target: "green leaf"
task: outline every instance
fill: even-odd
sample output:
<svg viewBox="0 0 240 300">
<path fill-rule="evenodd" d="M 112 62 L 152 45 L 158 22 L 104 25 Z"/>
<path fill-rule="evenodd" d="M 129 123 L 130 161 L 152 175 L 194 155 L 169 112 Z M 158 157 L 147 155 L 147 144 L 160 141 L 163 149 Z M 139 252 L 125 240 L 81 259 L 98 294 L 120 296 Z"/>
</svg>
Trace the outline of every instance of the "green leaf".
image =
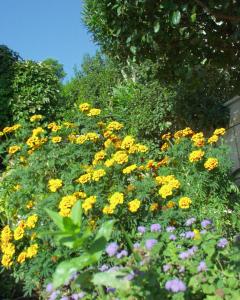
<svg viewBox="0 0 240 300">
<path fill-rule="evenodd" d="M 130 281 L 126 279 L 127 274 L 126 273 L 126 272 L 121 271 L 117 271 L 115 272 L 104 272 L 96 273 L 93 277 L 92 282 L 96 285 L 102 285 L 107 287 L 111 286 L 110 287 L 125 291 L 129 290 L 130 288 Z"/>
<path fill-rule="evenodd" d="M 134 54 L 136 54 L 137 48 L 135 46 L 131 46 L 130 49 L 130 51 Z"/>
<path fill-rule="evenodd" d="M 193 13 L 191 16 L 191 22 L 193 22 L 193 24 L 196 20 L 196 13 Z"/>
<path fill-rule="evenodd" d="M 155 22 L 154 27 L 154 32 L 157 33 L 159 32 L 160 28 L 160 23 L 159 22 Z"/>
<path fill-rule="evenodd" d="M 104 238 L 108 241 L 110 239 L 115 221 L 113 220 L 109 220 L 111 221 L 105 221 L 107 222 L 103 223 L 98 232 L 94 240 L 95 240 L 95 241 L 101 237 L 106 237 Z"/>
<path fill-rule="evenodd" d="M 64 231 L 65 230 L 64 223 L 64 218 L 57 213 L 51 210 L 47 209 L 45 209 L 48 214 L 58 228 Z"/>
<path fill-rule="evenodd" d="M 181 12 L 179 11 L 174 11 L 171 18 L 171 21 L 173 25 L 178 25 L 180 23 L 181 17 Z"/>
<path fill-rule="evenodd" d="M 78 226 L 79 227 L 81 227 L 82 219 L 82 208 L 81 201 L 77 201 L 73 207 L 71 213 L 71 218 L 74 224 Z"/>
</svg>

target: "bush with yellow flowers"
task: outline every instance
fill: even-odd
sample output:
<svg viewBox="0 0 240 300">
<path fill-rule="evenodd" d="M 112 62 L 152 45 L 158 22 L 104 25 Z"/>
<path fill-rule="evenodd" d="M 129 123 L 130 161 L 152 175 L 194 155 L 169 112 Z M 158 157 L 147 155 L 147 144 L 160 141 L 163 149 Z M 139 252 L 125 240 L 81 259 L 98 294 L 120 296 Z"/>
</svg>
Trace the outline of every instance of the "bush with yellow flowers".
<svg viewBox="0 0 240 300">
<path fill-rule="evenodd" d="M 175 224 L 189 216 L 196 214 L 203 218 L 210 214 L 219 232 L 227 232 L 229 228 L 237 226 L 231 213 L 235 203 L 235 187 L 229 176 L 229 166 L 226 149 L 222 141 L 225 129 L 217 129 L 211 137 L 207 138 L 200 132 L 195 134 L 189 127 L 172 134 L 167 132 L 161 139 L 162 147 L 156 152 L 129 135 L 124 125 L 97 108 L 92 107 L 87 103 L 82 103 L 72 120 L 64 120 L 47 123 L 42 115 L 33 115 L 27 124 L 23 122 L 3 129 L 0 134 L 2 139 L 1 151 L 5 156 L 4 163 L 6 167 L 1 176 L 0 201 L 2 206 L 1 217 L 4 223 L 1 233 L 1 264 L 4 268 L 11 269 L 16 279 L 24 281 L 26 293 L 31 294 L 33 290 L 38 293 L 49 279 L 57 263 L 65 258 L 82 254 L 76 250 L 67 250 L 63 247 L 55 244 L 50 236 L 45 232 L 50 232 L 56 227 L 45 212 L 46 208 L 56 211 L 63 217 L 68 217 L 74 204 L 80 199 L 82 206 L 85 225 L 97 230 L 102 223 L 110 219 L 116 220 L 113 237 L 123 243 L 127 232 L 133 238 L 138 224 L 147 224 L 157 220 L 165 224 Z"/>
</svg>

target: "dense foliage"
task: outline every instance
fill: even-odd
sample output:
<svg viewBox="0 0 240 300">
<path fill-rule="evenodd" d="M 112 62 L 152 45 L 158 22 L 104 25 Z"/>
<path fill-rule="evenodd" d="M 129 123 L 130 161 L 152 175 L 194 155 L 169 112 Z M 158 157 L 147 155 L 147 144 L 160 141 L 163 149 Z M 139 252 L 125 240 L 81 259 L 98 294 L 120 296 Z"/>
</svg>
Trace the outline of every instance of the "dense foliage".
<svg viewBox="0 0 240 300">
<path fill-rule="evenodd" d="M 54 292 L 60 298 L 66 293 L 86 293 L 86 299 L 94 299 L 104 297 L 108 286 L 105 279 L 99 275 L 97 269 L 103 264 L 116 267 L 119 263 L 103 255 L 109 235 L 105 236 L 96 233 L 102 225 L 109 227 L 109 220 L 115 221 L 112 239 L 131 255 L 120 264 L 129 271 L 145 272 L 148 264 L 156 264 L 149 259 L 139 270 L 138 261 L 132 261 L 135 252 L 131 245 L 138 241 L 138 226 L 149 226 L 153 223 L 160 223 L 162 227 L 175 226 L 179 235 L 184 232 L 183 222 L 194 216 L 199 221 L 210 218 L 214 225 L 207 236 L 199 232 L 199 225 L 194 225 L 189 242 L 178 240 L 187 252 L 188 247 L 199 246 L 201 250 L 193 266 L 204 259 L 210 271 L 208 282 L 214 282 L 216 259 L 219 259 L 234 279 L 232 283 L 224 279 L 222 283 L 224 288 L 231 284 L 237 287 L 238 277 L 232 266 L 236 258 L 231 245 L 234 235 L 239 231 L 237 196 L 237 189 L 228 177 L 229 167 L 226 156 L 226 147 L 220 142 L 225 129 L 217 129 L 208 140 L 201 132 L 195 133 L 189 128 L 162 136 L 163 147 L 157 152 L 151 152 L 146 145 L 140 143 L 123 128 L 123 124 L 112 119 L 106 112 L 83 103 L 72 120 L 50 123 L 41 115 L 33 115 L 27 123 L 20 123 L 4 129 L 5 140 L 2 144 L 2 152 L 7 151 L 5 162 L 7 170 L 2 174 L 0 196 L 2 209 L 1 217 L 5 225 L 1 232 L 2 266 L 11 269 L 16 280 L 23 281 L 26 293 L 36 292 L 40 295 L 51 278 L 53 272 L 59 262 L 54 279 L 55 287 L 66 284 L 62 295 Z M 156 269 L 149 270 L 142 285 L 135 281 L 126 284 L 132 288 L 120 293 L 121 297 L 140 297 L 152 292 L 152 297 L 163 289 L 166 282 L 175 277 L 175 273 L 155 278 L 156 282 L 152 280 L 151 272 L 160 272 Z M 202 300 L 208 294 L 214 294 L 218 287 L 218 283 L 210 290 L 203 290 L 194 283 L 195 271 L 189 268 L 183 281 L 188 285 L 186 296 L 197 293 Z M 167 263 L 168 251 L 174 251 L 173 261 L 168 261 L 169 264 L 180 265 L 176 260 L 179 250 L 172 240 L 169 245 L 160 241 L 158 248 L 159 259 L 163 262 L 157 267 L 162 268 L 162 263 Z M 229 245 L 228 252 L 215 252 L 215 247 L 222 236 L 227 236 Z M 85 272 L 70 288 L 68 283 L 73 271 L 80 272 Z M 207 258 L 208 239 L 216 241 L 211 243 L 212 251 Z M 148 257 L 150 247 L 139 254 Z M 168 289 L 164 292 L 167 300 L 172 294 Z M 172 250 L 159 251 L 163 245 Z M 150 235 L 149 240 L 158 238 L 158 235 Z M 96 243 L 92 244 L 93 238 L 97 234 Z M 112 273 L 108 276 L 123 276 Z M 81 207 L 83 215 L 80 223 Z M 54 233 L 56 225 L 60 228 Z M 52 235 L 56 237 L 54 242 Z"/>
</svg>

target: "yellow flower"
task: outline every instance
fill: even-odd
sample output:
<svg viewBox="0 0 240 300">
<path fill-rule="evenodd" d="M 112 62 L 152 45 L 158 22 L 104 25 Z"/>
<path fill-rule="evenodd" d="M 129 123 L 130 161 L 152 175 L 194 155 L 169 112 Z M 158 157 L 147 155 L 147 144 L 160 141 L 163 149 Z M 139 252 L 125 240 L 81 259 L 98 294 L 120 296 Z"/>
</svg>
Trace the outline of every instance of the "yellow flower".
<svg viewBox="0 0 240 300">
<path fill-rule="evenodd" d="M 157 176 L 155 179 L 157 183 L 157 184 L 162 185 L 167 185 L 173 189 L 178 189 L 180 186 L 180 182 L 176 179 L 174 175 L 169 175 L 167 176 Z"/>
<path fill-rule="evenodd" d="M 24 251 L 20 253 L 17 259 L 17 262 L 21 264 L 24 263 L 27 257 L 27 253 L 28 252 Z"/>
<path fill-rule="evenodd" d="M 26 227 L 30 228 L 30 229 L 34 228 L 38 220 L 38 216 L 35 214 L 33 215 L 28 217 L 27 221 L 26 222 Z"/>
<path fill-rule="evenodd" d="M 24 234 L 24 228 L 20 226 L 18 226 L 14 231 L 14 238 L 15 240 L 19 240 L 23 238 Z"/>
<path fill-rule="evenodd" d="M 133 213 L 137 212 L 137 211 L 139 208 L 141 203 L 140 200 L 136 199 L 133 200 L 128 203 L 128 207 L 129 211 Z"/>
<path fill-rule="evenodd" d="M 87 173 L 87 174 L 82 175 L 75 181 L 81 184 L 84 184 L 90 181 L 91 179 L 91 174 Z"/>
<path fill-rule="evenodd" d="M 100 114 L 101 112 L 101 110 L 99 109 L 94 108 L 90 109 L 89 114 L 88 112 L 87 116 L 96 116 Z"/>
<path fill-rule="evenodd" d="M 158 203 L 155 202 L 151 204 L 149 210 L 152 212 L 158 210 L 159 206 Z"/>
<path fill-rule="evenodd" d="M 99 169 L 94 171 L 93 170 L 92 176 L 92 180 L 95 181 L 99 181 L 99 179 L 105 175 L 106 175 L 106 171 L 103 169 Z"/>
<path fill-rule="evenodd" d="M 34 115 L 30 117 L 30 122 L 33 122 L 41 120 L 43 117 L 43 116 L 39 114 L 40 115 Z"/>
<path fill-rule="evenodd" d="M 31 246 L 27 248 L 26 252 L 26 256 L 27 258 L 31 258 L 37 255 L 38 251 L 38 244 L 35 244 L 31 245 Z"/>
<path fill-rule="evenodd" d="M 202 132 L 201 132 L 194 134 L 192 137 L 192 141 L 193 141 L 195 146 L 200 147 L 204 146 L 205 142 L 205 140 L 204 136 Z"/>
<path fill-rule="evenodd" d="M 197 151 L 192 151 L 189 156 L 189 161 L 192 162 L 196 162 L 201 160 L 205 154 L 205 152 L 201 150 L 195 150 Z"/>
<path fill-rule="evenodd" d="M 8 152 L 9 154 L 13 154 L 21 149 L 21 147 L 16 145 L 9 147 Z"/>
<path fill-rule="evenodd" d="M 121 145 L 121 149 L 128 149 L 132 146 L 134 145 L 135 141 L 135 139 L 131 136 L 130 135 L 126 136 L 123 140 Z"/>
<path fill-rule="evenodd" d="M 161 151 L 166 151 L 169 147 L 169 145 L 166 141 L 161 147 Z"/>
<path fill-rule="evenodd" d="M 171 137 L 171 133 L 169 132 L 167 133 L 162 135 L 162 140 L 169 140 Z"/>
<path fill-rule="evenodd" d="M 183 197 L 181 198 L 180 198 L 178 203 L 180 208 L 182 209 L 186 209 L 190 207 L 190 205 L 192 202 L 190 198 L 188 197 Z"/>
<path fill-rule="evenodd" d="M 117 192 L 115 192 L 109 199 L 110 204 L 114 209 L 118 204 L 122 204 L 124 200 L 124 196 L 123 193 Z"/>
<path fill-rule="evenodd" d="M 99 160 L 103 160 L 105 158 L 106 154 L 107 153 L 103 150 L 102 150 L 98 152 L 97 152 L 94 157 L 94 160 L 99 161 Z"/>
<path fill-rule="evenodd" d="M 108 148 L 113 144 L 111 140 L 109 139 L 107 139 L 104 143 L 104 147 L 107 148 Z"/>
<path fill-rule="evenodd" d="M 177 204 L 173 201 L 168 201 L 166 206 L 168 207 L 166 208 L 172 208 Z"/>
<path fill-rule="evenodd" d="M 90 132 L 86 134 L 87 140 L 95 142 L 99 139 L 99 135 L 97 133 L 93 132 Z"/>
<path fill-rule="evenodd" d="M 72 195 L 68 195 L 63 197 L 62 198 L 59 204 L 59 208 L 60 210 L 59 214 L 64 217 L 66 217 L 70 215 L 71 211 L 71 209 L 76 202 L 77 200 L 77 196 L 73 194 Z"/>
<path fill-rule="evenodd" d="M 122 172 L 124 174 L 129 174 L 137 168 L 137 166 L 138 165 L 134 164 L 132 165 L 131 165 L 123 169 Z"/>
<path fill-rule="evenodd" d="M 90 104 L 88 103 L 83 103 L 79 105 L 79 107 L 80 111 L 84 112 L 89 110 L 90 108 Z"/>
<path fill-rule="evenodd" d="M 211 144 L 216 143 L 217 142 L 219 138 L 218 135 L 214 135 L 212 136 L 208 139 L 208 143 Z"/>
<path fill-rule="evenodd" d="M 180 130 L 174 133 L 174 138 L 177 140 L 181 138 L 182 136 L 183 138 L 183 134 L 182 130 Z"/>
<path fill-rule="evenodd" d="M 85 199 L 86 197 L 86 193 L 81 191 L 76 191 L 78 192 L 74 192 L 73 194 L 75 197 Z"/>
<path fill-rule="evenodd" d="M 27 210 L 28 209 L 31 209 L 33 207 L 34 203 L 31 199 L 26 205 Z"/>
<path fill-rule="evenodd" d="M 115 130 L 117 131 L 122 129 L 123 128 L 123 124 L 120 123 L 116 121 L 114 121 L 110 122 L 107 126 L 107 130 L 111 131 Z"/>
<path fill-rule="evenodd" d="M 48 128 L 51 129 L 52 132 L 55 132 L 61 129 L 61 126 L 56 124 L 57 123 L 53 122 L 49 124 L 48 123 Z"/>
<path fill-rule="evenodd" d="M 1 242 L 4 243 L 8 243 L 12 238 L 12 233 L 10 228 L 9 225 L 7 225 L 2 229 L 1 234 Z"/>
<path fill-rule="evenodd" d="M 56 192 L 58 189 L 62 187 L 63 183 L 61 179 L 50 179 L 48 183 L 48 187 L 51 192 Z"/>
<path fill-rule="evenodd" d="M 197 240 L 201 239 L 201 235 L 199 230 L 197 229 L 193 229 L 194 235 L 194 239 Z"/>
<path fill-rule="evenodd" d="M 114 159 L 109 159 L 105 161 L 104 165 L 109 168 L 110 167 L 114 164 L 115 160 L 114 162 Z"/>
<path fill-rule="evenodd" d="M 53 137 L 52 136 L 52 141 L 53 143 L 57 143 L 61 142 L 62 138 L 63 137 L 57 136 Z"/>
<path fill-rule="evenodd" d="M 210 171 L 214 169 L 218 166 L 218 160 L 215 158 L 209 157 L 211 158 L 208 158 L 206 162 L 204 164 L 205 170 L 206 168 L 209 172 Z"/>
<path fill-rule="evenodd" d="M 117 151 L 113 156 L 113 160 L 118 164 L 123 164 L 128 162 L 128 156 L 126 152 L 122 151 Z"/>
<path fill-rule="evenodd" d="M 146 153 L 148 151 L 148 147 L 144 145 L 140 144 L 136 144 L 135 147 L 136 147 L 136 151 L 142 153 Z M 131 147 L 130 150 L 131 152 Z"/>
<path fill-rule="evenodd" d="M 87 141 L 87 136 L 85 135 L 81 135 L 77 137 L 75 141 L 77 145 L 78 144 L 82 144 Z"/>
<path fill-rule="evenodd" d="M 216 129 L 213 134 L 216 135 L 224 135 L 226 131 L 224 128 L 218 128 L 220 129 Z"/>
<path fill-rule="evenodd" d="M 114 207 L 110 205 L 106 205 L 103 209 L 103 214 L 113 214 L 114 212 L 115 207 Z"/>
<path fill-rule="evenodd" d="M 77 137 L 76 136 L 75 134 L 71 134 L 69 135 L 68 136 L 68 140 L 72 143 L 74 143 L 75 142 Z"/>
<path fill-rule="evenodd" d="M 38 127 L 32 130 L 32 136 L 36 136 L 42 133 L 44 133 L 44 129 L 42 127 Z"/>
<path fill-rule="evenodd" d="M 159 191 L 159 195 L 164 199 L 168 198 L 167 197 L 172 195 L 173 194 L 172 190 L 173 191 L 172 187 L 168 185 L 163 185 L 160 189 Z"/>
<path fill-rule="evenodd" d="M 184 137 L 189 136 L 194 134 L 193 130 L 189 127 L 188 127 L 182 130 L 182 136 Z"/>
<path fill-rule="evenodd" d="M 19 191 L 21 189 L 21 185 L 19 184 L 16 185 L 12 188 L 16 191 Z"/>
<path fill-rule="evenodd" d="M 9 268 L 13 263 L 10 256 L 9 256 L 5 254 L 2 256 L 1 264 L 2 262 L 2 264 L 5 268 Z"/>
<path fill-rule="evenodd" d="M 91 209 L 92 209 L 94 203 L 96 203 L 96 196 L 91 196 L 87 198 L 86 198 L 83 204 L 82 205 L 83 210 L 84 208 L 85 213 L 89 212 L 87 211 Z"/>
<path fill-rule="evenodd" d="M 14 255 L 15 251 L 15 245 L 11 243 L 6 243 L 8 244 L 3 244 L 1 245 L 2 253 L 3 253 L 9 256 L 10 257 L 12 257 Z"/>
</svg>

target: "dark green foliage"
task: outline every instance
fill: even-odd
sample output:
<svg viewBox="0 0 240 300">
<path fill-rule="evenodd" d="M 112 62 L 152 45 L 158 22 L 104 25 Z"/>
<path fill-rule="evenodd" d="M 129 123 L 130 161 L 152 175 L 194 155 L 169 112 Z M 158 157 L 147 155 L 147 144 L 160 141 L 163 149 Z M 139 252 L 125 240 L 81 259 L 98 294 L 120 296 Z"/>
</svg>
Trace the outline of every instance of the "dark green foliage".
<svg viewBox="0 0 240 300">
<path fill-rule="evenodd" d="M 51 67 L 55 74 L 61 82 L 64 78 L 65 78 L 66 74 L 64 70 L 63 65 L 58 62 L 57 60 L 50 58 L 43 60 L 43 64 L 47 65 L 47 66 Z"/>
<path fill-rule="evenodd" d="M 16 62 L 19 58 L 18 54 L 9 49 L 8 47 L 4 45 L 0 45 L 0 128 L 5 127 L 6 125 L 11 123 L 12 116 L 11 115 L 11 110 L 9 106 L 9 102 L 11 97 L 12 97 L 13 92 L 12 87 L 12 83 L 14 76 L 14 66 Z"/>
</svg>

